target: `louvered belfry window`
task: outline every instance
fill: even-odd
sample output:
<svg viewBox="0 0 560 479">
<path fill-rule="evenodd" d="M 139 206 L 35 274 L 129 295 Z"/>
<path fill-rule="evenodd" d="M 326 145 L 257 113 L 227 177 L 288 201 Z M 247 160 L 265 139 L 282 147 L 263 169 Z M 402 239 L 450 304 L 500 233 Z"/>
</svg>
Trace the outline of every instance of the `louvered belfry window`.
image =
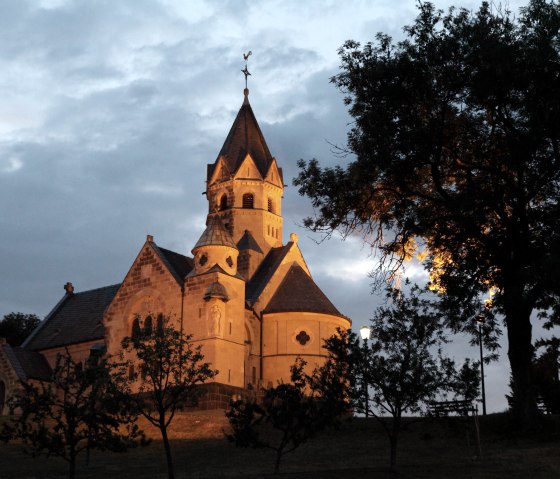
<svg viewBox="0 0 560 479">
<path fill-rule="evenodd" d="M 226 194 L 225 194 L 221 196 L 219 208 L 221 212 L 223 210 L 224 210 L 228 208 L 228 199 Z"/>
<path fill-rule="evenodd" d="M 246 193 L 245 195 L 244 193 L 242 200 L 242 204 L 244 209 L 253 209 L 254 207 L 254 197 L 252 193 Z"/>
</svg>

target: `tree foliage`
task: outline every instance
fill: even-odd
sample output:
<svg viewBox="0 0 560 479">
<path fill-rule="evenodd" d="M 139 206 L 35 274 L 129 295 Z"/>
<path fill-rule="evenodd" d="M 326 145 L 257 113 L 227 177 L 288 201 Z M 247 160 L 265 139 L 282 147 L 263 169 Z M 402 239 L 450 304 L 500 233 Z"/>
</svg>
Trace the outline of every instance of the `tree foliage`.
<svg viewBox="0 0 560 479">
<path fill-rule="evenodd" d="M 0 337 L 4 337 L 10 346 L 20 346 L 24 341 L 39 324 L 40 320 L 39 317 L 34 314 L 27 314 L 19 312 L 13 312 L 5 315 L 0 322 Z"/>
<path fill-rule="evenodd" d="M 458 371 L 454 361 L 445 355 L 442 348 L 447 342 L 445 324 L 429 299 L 424 297 L 419 287 L 413 287 L 408 296 L 398 289 L 387 289 L 387 305 L 377 309 L 371 322 L 371 341 L 363 344 L 352 331 L 342 332 L 328 340 L 326 346 L 330 354 L 336 357 L 347 355 L 348 371 L 348 393 L 353 409 L 359 413 L 371 415 L 378 419 L 387 434 L 391 446 L 390 467 L 396 469 L 398 440 L 400 435 L 403 415 L 425 413 L 427 403 L 451 394 L 463 400 L 471 400 L 477 397 L 479 377 L 476 371 L 476 365 L 466 361 Z"/>
<path fill-rule="evenodd" d="M 270 448 L 276 453 L 275 472 L 279 470 L 283 456 L 293 451 L 329 426 L 335 425 L 338 417 L 349 410 L 345 394 L 344 376 L 340 374 L 343 363 L 329 360 L 321 369 L 315 371 L 311 376 L 304 373 L 305 361 L 299 358 L 291 369 L 291 384 L 282 383 L 263 391 L 262 401 L 257 402 L 255 398 L 239 399 L 232 401 L 229 409 L 226 413 L 233 432 L 226 437 L 240 447 Z"/>
<path fill-rule="evenodd" d="M 494 294 L 486 315 L 503 314 L 507 329 L 513 381 L 514 413 L 527 426 L 534 420 L 536 410 L 530 374 L 532 351 L 530 314 L 536 309 L 560 318 L 560 283 L 554 278 L 560 264 L 560 209 L 558 201 L 560 186 L 560 3 L 543 0 L 531 0 L 515 19 L 509 12 L 496 11 L 485 2 L 476 13 L 451 8 L 447 14 L 426 3 L 420 3 L 417 21 L 405 28 L 406 40 L 396 43 L 385 34 L 378 34 L 375 42 L 363 46 L 351 40 L 340 49 L 341 71 L 331 81 L 342 90 L 354 122 L 348 136 L 347 152 L 355 156 L 345 167 L 321 168 L 316 160 L 300 163 L 301 172 L 295 182 L 318 210 L 318 216 L 305 222 L 314 230 L 351 232 L 358 230 L 382 252 L 385 267 L 412 257 L 416 245 L 424 249 L 432 286 L 441 292 L 446 315 L 455 318 L 458 329 L 481 311 L 480 296 L 491 288 Z"/>
<path fill-rule="evenodd" d="M 210 364 L 203 361 L 204 357 L 201 351 L 201 346 L 195 347 L 190 343 L 191 336 L 186 336 L 172 326 L 168 317 L 158 314 L 156 325 L 152 325 L 152 315 L 145 318 L 135 317 L 133 335 L 122 340 L 123 351 L 130 359 L 121 365 L 121 377 L 128 377 L 130 381 L 127 392 L 134 402 L 140 413 L 152 424 L 160 430 L 166 454 L 169 478 L 174 478 L 174 466 L 167 431 L 177 411 L 186 406 L 197 404 L 198 392 L 197 386 L 212 378 L 218 372 L 211 369 Z M 144 327 L 139 327 L 142 319 Z"/>
<path fill-rule="evenodd" d="M 121 452 L 141 444 L 146 444 L 143 432 L 136 425 L 137 413 L 132 405 L 122 395 L 110 368 L 98 358 L 89 358 L 84 368 L 81 363 L 75 363 L 67 352 L 57 357 L 51 380 L 37 384 L 30 382 L 22 383 L 22 390 L 9 400 L 10 413 L 19 415 L 12 420 L 5 423 L 0 436 L 4 440 L 22 440 L 26 447 L 26 451 L 34 456 L 44 454 L 48 456 L 54 455 L 67 461 L 69 465 L 69 478 L 75 478 L 77 456 L 85 450 L 94 449 Z"/>
<path fill-rule="evenodd" d="M 536 342 L 535 358 L 533 362 L 533 374 L 535 381 L 535 386 L 540 407 L 549 414 L 560 414 L 560 338 L 554 337 L 547 339 L 541 339 Z"/>
</svg>

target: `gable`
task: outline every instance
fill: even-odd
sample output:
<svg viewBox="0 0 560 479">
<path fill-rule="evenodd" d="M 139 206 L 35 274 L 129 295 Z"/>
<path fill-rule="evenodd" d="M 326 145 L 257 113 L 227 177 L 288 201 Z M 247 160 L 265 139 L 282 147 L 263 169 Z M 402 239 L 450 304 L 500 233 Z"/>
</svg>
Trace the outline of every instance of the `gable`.
<svg viewBox="0 0 560 479">
<path fill-rule="evenodd" d="M 278 167 L 277 163 L 275 158 L 273 158 L 269 168 L 265 177 L 265 180 L 280 188 L 283 188 L 283 184 L 282 169 Z"/>
<path fill-rule="evenodd" d="M 229 178 L 231 172 L 228 167 L 224 157 L 220 156 L 215 164 L 208 165 L 207 178 L 208 184 L 211 184 L 219 180 Z"/>
<path fill-rule="evenodd" d="M 253 159 L 250 154 L 247 154 L 236 170 L 234 178 L 237 179 L 262 179 L 262 176 Z"/>
</svg>

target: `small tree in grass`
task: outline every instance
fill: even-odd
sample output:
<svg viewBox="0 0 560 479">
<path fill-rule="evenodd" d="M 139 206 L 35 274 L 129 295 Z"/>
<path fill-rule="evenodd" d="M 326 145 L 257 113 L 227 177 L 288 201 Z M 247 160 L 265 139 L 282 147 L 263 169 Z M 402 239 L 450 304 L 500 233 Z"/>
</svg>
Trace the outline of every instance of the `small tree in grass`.
<svg viewBox="0 0 560 479">
<path fill-rule="evenodd" d="M 191 336 L 186 336 L 171 326 L 168 318 L 160 314 L 157 318 L 156 326 L 152 324 L 152 317 L 148 316 L 144 321 L 144 328 L 137 327 L 133 328 L 133 335 L 122 340 L 122 348 L 132 359 L 121 365 L 121 375 L 127 375 L 132 383 L 128 385 L 127 393 L 132 399 L 141 414 L 152 424 L 160 430 L 166 454 L 168 478 L 175 478 L 172 454 L 168 436 L 168 429 L 177 411 L 186 405 L 195 405 L 198 399 L 196 386 L 213 377 L 218 372 L 211 369 L 209 363 L 203 362 L 204 357 L 201 352 L 201 346 L 193 347 L 190 342 Z M 139 316 L 133 324 L 139 325 L 140 320 Z M 131 387 L 135 387 L 137 385 L 133 393 Z"/>
<path fill-rule="evenodd" d="M 278 472 L 282 458 L 302 445 L 328 426 L 336 424 L 336 420 L 340 415 L 348 410 L 348 404 L 344 395 L 343 376 L 339 374 L 342 364 L 330 360 L 321 370 L 317 370 L 310 376 L 304 373 L 305 361 L 299 358 L 291 369 L 291 384 L 283 383 L 265 390 L 261 404 L 254 399 L 240 399 L 232 402 L 226 414 L 230 422 L 232 433 L 225 436 L 239 447 L 269 448 L 276 452 L 274 471 Z"/>
<path fill-rule="evenodd" d="M 58 356 L 52 375 L 51 381 L 37 384 L 23 383 L 21 392 L 9 400 L 10 413 L 18 412 L 19 416 L 4 424 L 0 437 L 5 441 L 20 440 L 24 443 L 26 452 L 34 456 L 43 454 L 57 456 L 68 462 L 69 468 L 68 477 L 72 479 L 76 474 L 76 460 L 79 454 L 87 449 L 107 450 L 120 452 L 140 444 L 146 444 L 143 432 L 136 426 L 137 412 L 127 399 L 121 395 L 111 368 L 98 358 L 90 358 L 84 367 L 81 363 L 74 362 L 68 353 Z"/>
<path fill-rule="evenodd" d="M 456 370 L 454 362 L 443 354 L 442 345 L 447 342 L 443 322 L 427 299 L 422 299 L 419 288 L 413 287 L 409 296 L 397 289 L 388 289 L 388 306 L 381 307 L 376 311 L 371 323 L 371 340 L 369 345 L 362 345 L 354 332 L 350 331 L 333 337 L 327 341 L 327 348 L 332 355 L 341 356 L 347 350 L 349 367 L 348 380 L 348 394 L 355 411 L 370 414 L 380 421 L 389 439 L 390 445 L 390 467 L 394 470 L 397 464 L 397 449 L 403 415 L 421 413 L 425 405 L 440 395 L 452 390 L 456 386 L 472 392 L 472 366 L 467 362 L 459 374 Z M 389 421 L 383 416 L 390 416 Z"/>
</svg>

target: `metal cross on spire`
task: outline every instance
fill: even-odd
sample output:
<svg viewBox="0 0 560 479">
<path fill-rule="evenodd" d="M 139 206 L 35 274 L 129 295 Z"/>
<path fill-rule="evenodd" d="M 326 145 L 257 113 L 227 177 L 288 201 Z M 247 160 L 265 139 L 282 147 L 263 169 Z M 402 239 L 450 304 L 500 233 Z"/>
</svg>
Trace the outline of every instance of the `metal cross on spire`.
<svg viewBox="0 0 560 479">
<path fill-rule="evenodd" d="M 252 55 L 252 51 L 250 51 L 246 54 L 243 54 L 243 57 L 245 61 L 245 66 L 243 70 L 241 70 L 243 74 L 244 72 L 245 78 L 245 88 L 247 91 L 247 78 L 252 74 L 248 71 L 247 62 L 248 60 L 251 55 Z"/>
</svg>

